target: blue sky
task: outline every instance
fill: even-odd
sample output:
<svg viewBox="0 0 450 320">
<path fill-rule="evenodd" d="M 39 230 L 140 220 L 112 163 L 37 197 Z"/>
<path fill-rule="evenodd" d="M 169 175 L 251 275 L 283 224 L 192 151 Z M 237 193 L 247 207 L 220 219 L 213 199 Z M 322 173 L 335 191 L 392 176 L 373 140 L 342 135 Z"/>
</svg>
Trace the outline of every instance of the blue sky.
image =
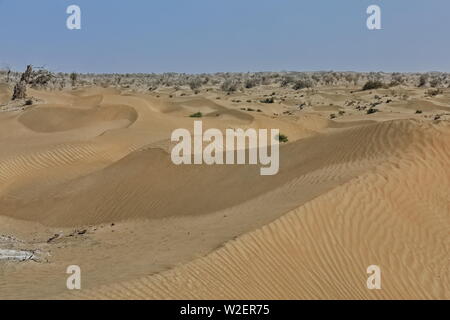
<svg viewBox="0 0 450 320">
<path fill-rule="evenodd" d="M 0 67 L 8 66 L 21 70 L 30 63 L 36 66 L 45 66 L 53 71 L 73 72 L 180 72 L 192 73 L 230 71 L 278 71 L 287 70 L 310 71 L 316 70 L 359 71 L 450 71 L 450 0 L 211 0 L 0 0 Z M 382 30 L 369 31 L 366 26 L 366 8 L 373 3 L 382 8 Z M 66 8 L 72 4 L 80 5 L 82 12 L 82 30 L 71 30 L 66 29 Z"/>
</svg>

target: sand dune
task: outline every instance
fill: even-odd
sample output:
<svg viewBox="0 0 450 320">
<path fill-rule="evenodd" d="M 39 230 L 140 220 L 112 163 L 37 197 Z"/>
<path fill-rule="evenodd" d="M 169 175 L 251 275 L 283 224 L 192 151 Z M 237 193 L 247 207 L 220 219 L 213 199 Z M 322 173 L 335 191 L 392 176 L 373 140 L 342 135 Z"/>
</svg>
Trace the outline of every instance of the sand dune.
<svg viewBox="0 0 450 320">
<path fill-rule="evenodd" d="M 0 298 L 119 298 L 160 299 L 178 298 L 286 299 L 424 299 L 433 298 L 448 299 L 448 245 L 450 202 L 450 176 L 447 168 L 450 158 L 450 127 L 448 121 L 434 121 L 428 112 L 445 111 L 445 101 L 426 101 L 419 97 L 404 103 L 382 105 L 382 111 L 375 115 L 355 114 L 346 105 L 347 90 L 319 92 L 306 111 L 280 104 L 251 106 L 261 112 L 250 112 L 236 101 L 251 97 L 220 97 L 215 94 L 169 97 L 152 94 L 122 92 L 118 89 L 94 87 L 60 92 L 32 90 L 32 95 L 42 102 L 24 111 L 0 113 L 0 235 L 6 237 L 0 243 L 0 250 L 34 250 L 36 261 L 0 263 Z M 290 140 L 280 148 L 280 172 L 274 176 L 261 176 L 257 165 L 225 166 L 175 166 L 170 159 L 170 133 L 177 128 L 192 128 L 194 119 L 188 115 L 202 111 L 204 128 L 279 128 Z M 83 291 L 67 293 L 65 268 L 71 264 L 81 265 L 83 272 Z M 380 265 L 383 273 L 383 290 L 368 290 L 366 268 L 373 264 Z M 347 109 L 345 116 L 331 120 L 328 113 Z M 358 93 L 360 101 L 370 101 L 368 94 Z M 425 114 L 411 112 L 422 108 Z"/>
<path fill-rule="evenodd" d="M 449 298 L 448 241 L 449 228 L 448 224 L 450 176 L 447 167 L 450 154 L 448 143 L 449 128 L 427 128 L 430 132 L 418 138 L 402 157 L 377 166 L 372 172 L 360 176 L 320 196 L 256 231 L 242 236 L 204 258 L 154 276 L 89 291 L 68 297 L 105 299 L 165 299 L 169 298 L 180 299 L 363 299 L 383 298 L 388 299 L 412 299 Z M 371 264 L 380 265 L 383 271 L 383 290 L 369 291 L 365 286 L 366 277 L 365 270 Z M 375 141 L 379 147 L 388 141 Z"/>
</svg>

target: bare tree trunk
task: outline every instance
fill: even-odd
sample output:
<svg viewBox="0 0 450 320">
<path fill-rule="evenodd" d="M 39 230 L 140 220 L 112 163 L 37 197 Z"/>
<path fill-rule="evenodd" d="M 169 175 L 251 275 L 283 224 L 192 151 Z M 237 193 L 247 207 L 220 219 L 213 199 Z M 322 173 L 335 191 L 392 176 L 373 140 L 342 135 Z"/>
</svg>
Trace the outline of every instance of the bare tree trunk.
<svg viewBox="0 0 450 320">
<path fill-rule="evenodd" d="M 28 65 L 26 70 L 21 76 L 21 78 L 19 82 L 15 85 L 13 95 L 11 100 L 24 99 L 26 98 L 26 87 L 30 80 L 30 79 L 32 72 L 32 66 Z"/>
<path fill-rule="evenodd" d="M 32 66 L 30 65 L 28 65 L 26 71 L 22 74 L 21 79 L 20 81 L 22 82 L 23 81 L 28 84 L 30 80 L 32 73 Z"/>
</svg>

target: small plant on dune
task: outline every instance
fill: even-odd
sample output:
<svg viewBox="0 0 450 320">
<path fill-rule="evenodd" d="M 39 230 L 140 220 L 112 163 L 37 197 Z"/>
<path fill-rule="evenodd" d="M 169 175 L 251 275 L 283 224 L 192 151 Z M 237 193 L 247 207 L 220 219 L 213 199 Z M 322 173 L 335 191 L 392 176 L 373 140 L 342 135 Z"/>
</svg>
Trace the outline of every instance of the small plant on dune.
<svg viewBox="0 0 450 320">
<path fill-rule="evenodd" d="M 196 113 L 190 115 L 191 118 L 200 118 L 204 115 L 200 112 L 196 112 Z"/>
<path fill-rule="evenodd" d="M 377 89 L 383 88 L 384 86 L 383 82 L 376 80 L 370 80 L 366 82 L 362 89 L 363 91 Z"/>
<path fill-rule="evenodd" d="M 282 143 L 284 143 L 288 142 L 288 137 L 285 135 L 280 133 L 277 137 L 277 140 Z"/>
<path fill-rule="evenodd" d="M 379 112 L 379 110 L 375 108 L 371 108 L 367 110 L 367 114 L 372 114 L 378 112 Z"/>
<path fill-rule="evenodd" d="M 421 110 L 416 110 L 415 114 L 416 113 L 417 114 L 421 114 L 424 112 Z"/>
<path fill-rule="evenodd" d="M 274 103 L 274 99 L 272 96 L 271 98 L 267 98 L 260 101 L 262 103 L 264 103 L 269 104 Z"/>
</svg>

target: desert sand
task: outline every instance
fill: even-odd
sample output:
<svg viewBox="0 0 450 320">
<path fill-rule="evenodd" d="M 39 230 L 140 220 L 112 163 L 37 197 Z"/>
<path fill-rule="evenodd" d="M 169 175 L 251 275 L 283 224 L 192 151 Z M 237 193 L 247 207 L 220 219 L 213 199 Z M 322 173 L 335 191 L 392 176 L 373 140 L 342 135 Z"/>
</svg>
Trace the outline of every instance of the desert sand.
<svg viewBox="0 0 450 320">
<path fill-rule="evenodd" d="M 21 108 L 4 108 L 0 115 L 0 252 L 17 255 L 0 260 L 0 299 L 449 299 L 450 169 L 450 88 L 434 96 L 426 95 L 426 89 L 409 86 L 361 91 L 356 87 L 334 86 L 297 90 L 267 85 L 227 94 L 216 88 L 198 90 L 165 88 L 146 92 L 114 87 L 86 86 L 74 89 L 52 90 L 28 89 L 34 104 Z M 170 160 L 171 132 L 178 128 L 192 128 L 194 112 L 201 112 L 204 128 L 277 128 L 290 139 L 280 147 L 280 172 L 273 176 L 261 176 L 256 165 L 174 165 Z M 82 272 L 82 291 L 69 291 L 66 287 L 68 265 L 80 265 Z M 379 265 L 382 271 L 382 290 L 367 290 L 368 265 Z M 0 104 L 7 105 L 13 88 L 9 83 L 0 86 Z M 375 103 L 378 112 L 371 113 L 359 106 Z M 267 97 L 274 97 L 274 103 L 260 102 Z"/>
</svg>

